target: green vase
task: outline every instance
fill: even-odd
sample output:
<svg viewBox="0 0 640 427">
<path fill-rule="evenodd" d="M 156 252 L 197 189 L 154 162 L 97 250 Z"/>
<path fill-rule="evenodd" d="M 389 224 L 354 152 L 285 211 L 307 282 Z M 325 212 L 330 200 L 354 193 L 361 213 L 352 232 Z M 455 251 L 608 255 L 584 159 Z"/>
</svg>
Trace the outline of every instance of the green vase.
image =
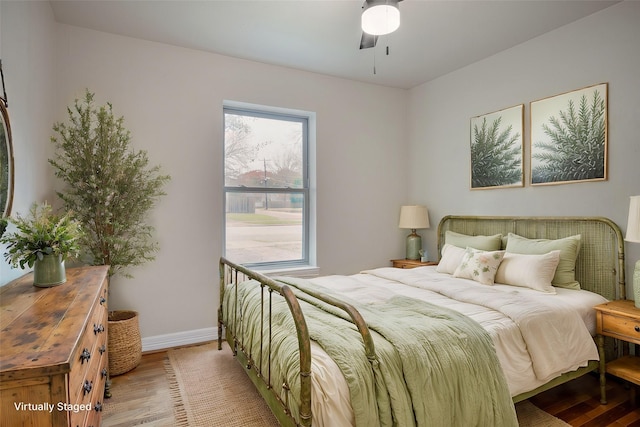
<svg viewBox="0 0 640 427">
<path fill-rule="evenodd" d="M 635 265 L 634 273 L 633 278 L 633 285 L 635 305 L 636 308 L 640 308 L 640 260 L 638 260 Z"/>
<path fill-rule="evenodd" d="M 43 260 L 36 260 L 34 264 L 34 278 L 33 285 L 39 287 L 51 287 L 63 284 L 66 280 L 66 275 L 64 262 L 61 255 L 44 255 Z"/>
<path fill-rule="evenodd" d="M 421 236 L 417 234 L 413 229 L 411 235 L 407 236 L 406 245 L 406 259 L 413 260 L 419 260 L 420 256 L 419 252 L 422 248 Z"/>
</svg>

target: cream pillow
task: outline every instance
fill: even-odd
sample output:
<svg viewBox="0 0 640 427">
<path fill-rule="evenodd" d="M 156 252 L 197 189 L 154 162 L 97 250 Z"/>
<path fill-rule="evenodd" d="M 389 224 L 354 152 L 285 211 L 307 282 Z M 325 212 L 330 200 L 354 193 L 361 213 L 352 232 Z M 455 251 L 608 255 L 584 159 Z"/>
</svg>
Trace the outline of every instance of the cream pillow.
<svg viewBox="0 0 640 427">
<path fill-rule="evenodd" d="M 507 252 L 523 254 L 545 254 L 551 251 L 560 250 L 560 258 L 552 283 L 554 286 L 572 289 L 580 289 L 579 283 L 575 278 L 575 266 L 581 244 L 581 234 L 553 240 L 545 239 L 529 239 L 509 232 L 506 248 Z"/>
<path fill-rule="evenodd" d="M 539 291 L 551 294 L 556 294 L 556 291 L 552 284 L 552 280 L 555 274 L 560 258 L 560 250 L 555 250 L 546 254 L 540 255 L 517 254 L 506 252 L 502 261 L 497 271 L 494 281 L 497 283 L 530 288 Z"/>
<path fill-rule="evenodd" d="M 436 271 L 442 273 L 453 274 L 461 262 L 465 253 L 465 249 L 449 244 L 444 244 L 442 251 L 442 256 L 436 268 Z"/>
<path fill-rule="evenodd" d="M 454 273 L 454 277 L 458 277 L 470 279 L 486 285 L 493 285 L 495 276 L 499 266 L 504 256 L 505 251 L 483 251 L 468 247 L 467 246 L 462 261 Z"/>
</svg>

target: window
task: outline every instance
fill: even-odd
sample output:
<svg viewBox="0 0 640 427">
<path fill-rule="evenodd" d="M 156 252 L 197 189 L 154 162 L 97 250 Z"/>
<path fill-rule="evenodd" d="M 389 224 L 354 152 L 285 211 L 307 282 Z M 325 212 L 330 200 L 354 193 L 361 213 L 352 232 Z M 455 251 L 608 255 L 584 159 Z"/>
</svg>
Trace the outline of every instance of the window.
<svg viewBox="0 0 640 427">
<path fill-rule="evenodd" d="M 225 212 L 224 219 L 225 241 L 224 254 L 231 261 L 255 267 L 285 267 L 309 264 L 310 242 L 310 206 L 308 161 L 309 133 L 309 115 L 288 112 L 224 105 L 224 182 Z"/>
</svg>

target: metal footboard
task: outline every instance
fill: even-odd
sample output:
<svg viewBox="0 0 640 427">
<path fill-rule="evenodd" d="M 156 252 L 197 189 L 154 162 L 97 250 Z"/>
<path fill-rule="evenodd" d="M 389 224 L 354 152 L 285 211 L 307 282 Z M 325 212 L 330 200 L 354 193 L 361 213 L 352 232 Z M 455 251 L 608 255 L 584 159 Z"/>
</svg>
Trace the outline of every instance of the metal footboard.
<svg viewBox="0 0 640 427">
<path fill-rule="evenodd" d="M 258 273 L 221 257 L 219 262 L 220 280 L 220 306 L 218 312 L 218 350 L 222 349 L 223 332 L 236 357 L 245 367 L 248 374 L 282 426 L 312 426 L 311 399 L 311 353 L 309 332 L 299 300 L 310 302 L 315 299 L 325 302 L 344 311 L 358 329 L 363 339 L 365 355 L 373 366 L 378 363 L 371 334 L 363 318 L 353 306 L 324 294 L 306 290 L 301 290 Z M 274 292 L 284 298 L 290 310 L 296 329 L 300 363 L 300 395 L 299 420 L 294 419 L 288 406 L 287 395 L 283 398 L 276 393 L 273 386 L 278 379 L 271 377 L 271 361 L 276 357 L 271 346 L 272 319 L 271 310 Z M 252 355 L 243 340 L 240 327 L 230 331 L 230 325 L 224 324 L 224 296 L 227 285 L 239 283 L 252 278 L 261 289 L 262 311 L 267 306 L 267 313 L 261 312 L 261 320 L 268 322 L 268 336 L 264 338 L 263 333 L 265 328 L 261 327 L 259 355 Z M 236 296 L 231 313 L 227 313 L 227 318 L 233 318 L 236 326 L 240 324 L 239 319 L 237 291 L 236 286 Z M 283 389 L 288 391 L 288 386 L 284 384 Z M 268 362 L 263 366 L 264 359 Z"/>
</svg>

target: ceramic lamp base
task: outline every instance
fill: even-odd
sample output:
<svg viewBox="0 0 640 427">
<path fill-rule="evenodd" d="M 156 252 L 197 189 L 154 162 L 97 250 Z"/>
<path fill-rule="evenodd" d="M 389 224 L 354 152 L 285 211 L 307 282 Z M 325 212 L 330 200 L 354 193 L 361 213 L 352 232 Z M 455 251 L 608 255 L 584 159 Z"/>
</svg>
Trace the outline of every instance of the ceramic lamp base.
<svg viewBox="0 0 640 427">
<path fill-rule="evenodd" d="M 635 265 L 634 273 L 633 278 L 633 286 L 635 306 L 640 309 L 640 260 L 638 260 Z"/>
<path fill-rule="evenodd" d="M 411 234 L 407 236 L 406 249 L 406 259 L 413 260 L 419 260 L 420 256 L 419 252 L 422 247 L 421 238 L 417 233 L 416 234 L 414 229 Z"/>
</svg>

